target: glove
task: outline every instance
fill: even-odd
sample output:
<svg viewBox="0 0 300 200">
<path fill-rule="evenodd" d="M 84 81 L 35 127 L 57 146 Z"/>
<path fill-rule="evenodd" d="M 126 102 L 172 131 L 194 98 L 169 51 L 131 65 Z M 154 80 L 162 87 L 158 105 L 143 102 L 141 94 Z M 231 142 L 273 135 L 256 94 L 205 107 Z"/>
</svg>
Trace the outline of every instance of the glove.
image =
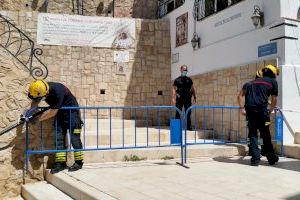
<svg viewBox="0 0 300 200">
<path fill-rule="evenodd" d="M 20 117 L 19 121 L 22 122 L 29 122 L 32 118 L 32 116 L 27 117 L 23 114 L 21 114 Z"/>
</svg>

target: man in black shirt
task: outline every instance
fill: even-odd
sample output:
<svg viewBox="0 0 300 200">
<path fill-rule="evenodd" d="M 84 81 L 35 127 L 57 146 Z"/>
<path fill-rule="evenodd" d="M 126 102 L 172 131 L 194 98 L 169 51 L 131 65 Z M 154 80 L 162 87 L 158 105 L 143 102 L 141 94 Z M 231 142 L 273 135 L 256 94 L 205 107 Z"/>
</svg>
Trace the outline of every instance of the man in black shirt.
<svg viewBox="0 0 300 200">
<path fill-rule="evenodd" d="M 194 101 L 195 104 L 196 100 L 195 90 L 193 86 L 193 82 L 191 78 L 187 76 L 187 73 L 188 69 L 186 65 L 182 65 L 180 69 L 181 74 L 182 75 L 175 79 L 173 86 L 172 99 L 172 105 L 176 105 L 178 109 L 182 110 L 182 107 L 184 107 L 185 111 L 192 105 L 191 98 L 193 95 Z M 192 130 L 191 125 L 191 112 L 189 112 L 187 118 L 187 130 Z M 178 112 L 176 112 L 176 119 L 180 119 L 180 116 Z"/>
<path fill-rule="evenodd" d="M 48 82 L 41 80 L 36 80 L 30 84 L 29 88 L 28 97 L 32 100 L 31 107 L 38 106 L 41 100 L 45 100 L 48 105 L 49 103 L 50 109 L 45 112 L 39 117 L 39 121 L 43 121 L 56 116 L 56 122 L 54 125 L 56 132 L 56 145 L 58 150 L 66 149 L 65 140 L 67 130 L 72 133 L 71 136 L 71 142 L 74 149 L 82 149 L 82 143 L 80 138 L 81 128 L 82 123 L 79 109 L 60 109 L 63 107 L 79 107 L 78 103 L 76 99 L 67 87 L 60 83 L 54 82 Z M 56 173 L 65 169 L 66 165 L 66 152 L 57 152 L 55 158 L 55 164 L 53 169 L 51 169 L 51 173 Z M 81 169 L 83 164 L 83 151 L 74 151 L 75 162 L 70 168 L 69 166 L 69 171 L 75 171 Z"/>
<path fill-rule="evenodd" d="M 271 140 L 271 136 L 269 128 L 270 124 L 270 114 L 274 109 L 277 103 L 278 89 L 276 78 L 278 74 L 278 68 L 272 65 L 267 65 L 262 69 L 262 73 L 263 77 L 258 78 L 243 85 L 243 87 L 238 96 L 238 102 L 241 110 L 241 114 L 246 116 L 248 123 L 249 134 L 250 140 L 250 145 L 249 150 L 252 157 L 251 162 L 252 165 L 258 165 L 260 158 L 260 153 L 258 147 L 258 141 L 257 130 L 258 128 L 263 139 L 265 153 L 267 158 L 270 165 L 274 165 L 278 160 L 278 156 L 275 154 Z M 268 110 L 268 100 L 271 95 L 271 104 Z M 243 107 L 242 103 L 243 99 L 245 96 L 245 103 Z"/>
</svg>

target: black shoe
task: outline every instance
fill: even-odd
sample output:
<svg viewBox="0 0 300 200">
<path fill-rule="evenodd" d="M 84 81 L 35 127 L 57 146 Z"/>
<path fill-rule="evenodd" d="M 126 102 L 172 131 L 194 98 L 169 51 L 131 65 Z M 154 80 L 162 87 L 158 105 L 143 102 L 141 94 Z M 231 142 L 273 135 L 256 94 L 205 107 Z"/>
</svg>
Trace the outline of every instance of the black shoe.
<svg viewBox="0 0 300 200">
<path fill-rule="evenodd" d="M 57 173 L 64 170 L 66 167 L 66 163 L 63 163 L 57 162 L 53 165 L 55 166 L 51 169 L 50 173 L 53 174 Z"/>
<path fill-rule="evenodd" d="M 251 166 L 258 166 L 260 162 L 260 159 L 252 159 L 251 157 Z"/>
<path fill-rule="evenodd" d="M 69 167 L 68 171 L 71 172 L 76 171 L 80 169 L 82 169 L 83 163 L 80 164 L 75 162 L 71 167 Z"/>
<path fill-rule="evenodd" d="M 274 156 L 268 157 L 268 161 L 269 165 L 273 165 L 277 162 L 279 161 L 279 157 L 276 155 L 272 155 Z"/>
<path fill-rule="evenodd" d="M 188 127 L 187 130 L 189 131 L 193 131 L 193 128 L 192 127 Z"/>
</svg>

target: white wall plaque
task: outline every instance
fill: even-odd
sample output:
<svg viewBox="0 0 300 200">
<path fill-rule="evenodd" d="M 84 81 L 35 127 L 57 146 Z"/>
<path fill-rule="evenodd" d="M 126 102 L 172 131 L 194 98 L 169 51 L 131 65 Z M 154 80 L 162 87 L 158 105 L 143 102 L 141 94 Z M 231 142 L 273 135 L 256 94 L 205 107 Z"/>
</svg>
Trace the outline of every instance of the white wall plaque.
<svg viewBox="0 0 300 200">
<path fill-rule="evenodd" d="M 127 71 L 127 65 L 128 67 L 127 63 L 118 62 L 117 64 L 116 62 L 116 74 L 121 75 L 126 75 Z"/>
<path fill-rule="evenodd" d="M 114 51 L 114 62 L 129 62 L 129 51 Z"/>
</svg>

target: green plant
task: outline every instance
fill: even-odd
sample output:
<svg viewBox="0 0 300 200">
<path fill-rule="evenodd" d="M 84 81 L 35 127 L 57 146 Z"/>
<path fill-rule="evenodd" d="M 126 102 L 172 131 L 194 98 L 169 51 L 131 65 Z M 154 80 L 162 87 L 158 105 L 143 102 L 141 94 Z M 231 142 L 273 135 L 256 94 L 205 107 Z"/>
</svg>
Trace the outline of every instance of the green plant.
<svg viewBox="0 0 300 200">
<path fill-rule="evenodd" d="M 160 159 L 165 160 L 170 160 L 175 158 L 172 156 L 165 156 Z"/>
<path fill-rule="evenodd" d="M 146 157 L 143 157 L 141 158 L 136 155 L 132 155 L 128 156 L 126 155 L 124 156 L 124 160 L 125 162 L 132 161 L 137 161 L 146 160 Z"/>
</svg>

